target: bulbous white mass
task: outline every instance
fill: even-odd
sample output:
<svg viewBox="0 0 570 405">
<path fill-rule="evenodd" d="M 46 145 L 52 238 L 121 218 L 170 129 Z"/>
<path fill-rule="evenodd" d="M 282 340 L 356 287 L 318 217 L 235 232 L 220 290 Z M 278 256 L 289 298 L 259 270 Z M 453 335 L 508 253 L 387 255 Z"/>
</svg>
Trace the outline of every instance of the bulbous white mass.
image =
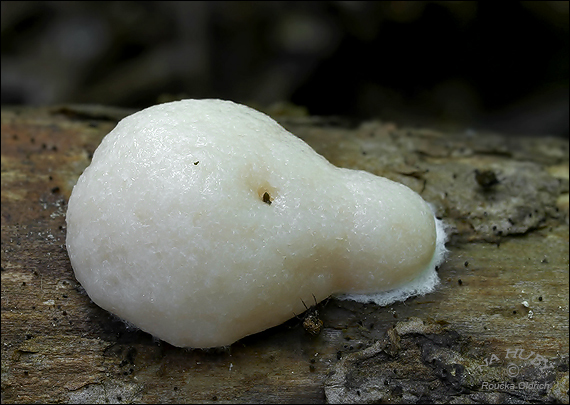
<svg viewBox="0 0 570 405">
<path fill-rule="evenodd" d="M 437 282 L 434 268 L 443 258 L 444 233 L 425 200 L 405 186 L 366 172 L 337 168 L 269 117 L 245 106 L 222 100 L 184 100 L 151 107 L 125 118 L 105 137 L 72 192 L 67 211 L 67 248 L 75 275 L 95 303 L 149 333 L 176 346 L 202 348 L 228 345 L 245 336 L 275 326 L 304 311 L 304 304 L 335 294 L 361 300 L 369 298 L 355 295 L 397 290 L 396 298 L 406 298 L 409 294 L 429 292 Z"/>
</svg>

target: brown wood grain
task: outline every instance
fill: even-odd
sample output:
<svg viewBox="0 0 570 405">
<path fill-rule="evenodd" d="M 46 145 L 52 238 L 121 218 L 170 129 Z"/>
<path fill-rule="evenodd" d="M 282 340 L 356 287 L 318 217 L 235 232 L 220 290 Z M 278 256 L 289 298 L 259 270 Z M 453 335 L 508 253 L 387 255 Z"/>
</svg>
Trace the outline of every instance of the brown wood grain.
<svg viewBox="0 0 570 405">
<path fill-rule="evenodd" d="M 513 139 L 496 134 L 442 133 L 433 130 L 401 128 L 389 123 L 369 122 L 350 129 L 312 117 L 281 118 L 282 123 L 336 165 L 365 170 L 397 180 L 420 192 L 449 226 L 449 257 L 439 270 L 441 283 L 436 292 L 387 307 L 330 299 L 317 306 L 324 327 L 317 337 L 304 332 L 301 319 L 294 318 L 282 325 L 243 339 L 228 348 L 204 351 L 175 348 L 127 325 L 92 303 L 74 277 L 65 247 L 65 211 L 70 192 L 101 140 L 128 111 L 98 106 L 58 106 L 38 108 L 3 108 L 1 120 L 2 183 L 1 286 L 2 403 L 57 402 L 150 403 L 189 402 L 309 403 L 374 401 L 421 402 L 422 378 L 432 379 L 433 393 L 425 397 L 435 402 L 498 402 L 514 400 L 525 402 L 568 402 L 568 241 L 568 140 L 545 137 Z M 485 389 L 482 383 L 517 380 L 508 374 L 509 359 L 519 368 L 518 381 L 546 381 L 546 389 Z M 509 354 L 532 353 L 542 356 L 549 369 L 539 369 Z M 475 172 L 490 171 L 498 182 L 479 181 Z M 387 364 L 407 377 L 386 377 Z M 430 346 L 438 354 L 437 361 L 425 357 Z M 335 378 L 340 374 L 353 377 L 340 385 Z M 422 368 L 414 378 L 412 364 Z M 493 355 L 502 361 L 489 365 Z M 447 372 L 460 373 L 454 381 Z M 418 328 L 416 317 L 427 326 Z M 385 387 L 375 393 L 370 387 Z"/>
</svg>

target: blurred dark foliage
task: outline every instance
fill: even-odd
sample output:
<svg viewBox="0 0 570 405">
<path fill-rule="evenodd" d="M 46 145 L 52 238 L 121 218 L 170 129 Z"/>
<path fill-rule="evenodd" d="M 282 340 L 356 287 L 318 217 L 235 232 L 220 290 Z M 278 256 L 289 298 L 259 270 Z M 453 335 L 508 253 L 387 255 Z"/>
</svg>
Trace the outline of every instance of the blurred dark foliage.
<svg viewBox="0 0 570 405">
<path fill-rule="evenodd" d="M 430 125 L 444 129 L 484 129 L 516 134 L 569 136 L 568 70 L 569 64 L 568 2 L 372 2 L 350 1 L 324 2 L 185 2 L 163 1 L 129 2 L 9 2 L 1 1 L 2 104 L 92 103 L 140 108 L 170 99 L 216 97 L 267 108 L 280 101 L 306 107 L 312 115 L 335 115 L 357 119 L 378 118 L 408 125 Z"/>
</svg>

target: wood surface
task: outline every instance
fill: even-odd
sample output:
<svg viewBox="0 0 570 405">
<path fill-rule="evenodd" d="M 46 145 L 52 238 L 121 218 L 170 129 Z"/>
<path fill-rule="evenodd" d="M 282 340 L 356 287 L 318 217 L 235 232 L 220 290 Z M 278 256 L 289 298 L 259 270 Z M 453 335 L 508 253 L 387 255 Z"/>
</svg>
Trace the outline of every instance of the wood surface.
<svg viewBox="0 0 570 405">
<path fill-rule="evenodd" d="M 324 327 L 316 337 L 304 331 L 302 316 L 218 350 L 192 350 L 173 347 L 127 325 L 93 303 L 74 277 L 65 246 L 65 213 L 70 191 L 103 137 L 130 111 L 100 106 L 3 107 L 1 118 L 1 244 L 1 373 L 2 403 L 277 403 L 361 403 L 380 402 L 493 403 L 568 402 L 569 251 L 568 200 L 568 140 L 549 137 L 516 138 L 475 132 L 445 133 L 423 128 L 403 128 L 386 122 L 365 122 L 352 127 L 336 120 L 314 117 L 276 117 L 281 123 L 337 166 L 366 170 L 404 183 L 428 200 L 449 228 L 448 258 L 439 270 L 441 282 L 435 292 L 386 307 L 330 298 L 315 306 Z"/>
</svg>

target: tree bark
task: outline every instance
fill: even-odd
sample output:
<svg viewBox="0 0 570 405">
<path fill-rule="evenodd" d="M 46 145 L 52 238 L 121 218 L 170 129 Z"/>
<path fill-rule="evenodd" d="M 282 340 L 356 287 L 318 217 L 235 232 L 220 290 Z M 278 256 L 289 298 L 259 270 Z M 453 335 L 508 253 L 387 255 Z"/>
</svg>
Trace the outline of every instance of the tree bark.
<svg viewBox="0 0 570 405">
<path fill-rule="evenodd" d="M 100 106 L 58 106 L 38 108 L 3 108 L 1 118 L 2 187 L 2 266 L 1 277 L 2 403 L 88 402 L 92 403 L 245 402 L 343 403 L 368 402 L 568 402 L 568 295 L 569 291 L 568 140 L 549 137 L 517 138 L 473 132 L 444 133 L 433 130 L 402 128 L 387 122 L 366 122 L 354 128 L 333 120 L 315 117 L 276 117 L 286 127 L 337 166 L 366 170 L 403 183 L 423 195 L 449 227 L 448 258 L 439 269 L 440 284 L 435 292 L 387 307 L 330 299 L 316 305 L 324 329 L 316 337 L 304 331 L 302 319 L 294 318 L 282 325 L 238 341 L 230 347 L 213 350 L 190 350 L 173 347 L 129 326 L 92 303 L 74 276 L 65 247 L 65 211 L 72 188 L 104 136 L 130 111 Z"/>
</svg>

